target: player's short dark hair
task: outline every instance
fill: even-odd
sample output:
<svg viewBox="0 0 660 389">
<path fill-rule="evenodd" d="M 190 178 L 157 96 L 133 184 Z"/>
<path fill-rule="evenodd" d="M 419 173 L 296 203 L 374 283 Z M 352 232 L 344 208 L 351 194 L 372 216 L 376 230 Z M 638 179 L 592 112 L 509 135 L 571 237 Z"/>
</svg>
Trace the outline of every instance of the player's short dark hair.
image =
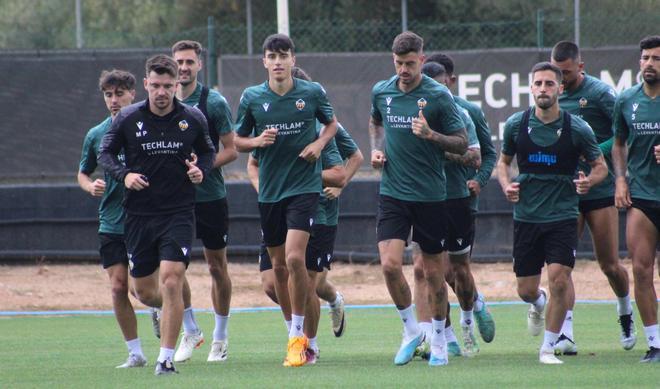
<svg viewBox="0 0 660 389">
<path fill-rule="evenodd" d="M 658 47 L 660 47 L 660 35 L 655 35 L 653 36 L 648 36 L 642 39 L 639 44 L 640 48 L 640 51 L 647 49 L 652 49 Z"/>
<path fill-rule="evenodd" d="M 434 78 L 436 77 L 445 75 L 447 73 L 445 68 L 442 64 L 435 62 L 425 62 L 422 68 L 422 73 L 429 77 Z"/>
<path fill-rule="evenodd" d="M 563 78 L 562 73 L 562 71 L 555 65 L 549 62 L 541 62 L 536 64 L 535 64 L 531 70 L 532 75 L 540 71 L 545 71 L 549 70 L 555 73 L 558 82 L 561 83 Z"/>
<path fill-rule="evenodd" d="M 405 31 L 396 36 L 393 42 L 392 48 L 392 52 L 396 55 L 403 55 L 407 54 L 411 52 L 420 53 L 423 51 L 423 38 L 411 31 Z"/>
<path fill-rule="evenodd" d="M 452 75 L 454 72 L 454 63 L 452 58 L 447 55 L 440 53 L 436 53 L 431 55 L 426 58 L 425 63 L 438 63 L 444 67 L 447 74 Z"/>
<path fill-rule="evenodd" d="M 172 57 L 162 54 L 157 54 L 147 59 L 145 66 L 147 78 L 152 71 L 160 75 L 165 74 L 170 75 L 176 79 L 178 71 L 178 66 L 176 62 Z"/>
<path fill-rule="evenodd" d="M 306 81 L 312 81 L 311 77 L 301 68 L 299 67 L 293 67 L 292 70 L 292 77 L 305 80 Z"/>
<path fill-rule="evenodd" d="M 295 46 L 293 42 L 290 37 L 284 34 L 272 34 L 266 38 L 263 44 L 263 49 L 264 55 L 267 50 L 273 52 L 286 52 L 290 50 L 293 55 L 295 48 Z"/>
<path fill-rule="evenodd" d="M 565 61 L 569 59 L 576 61 L 580 59 L 580 54 L 579 47 L 575 43 L 568 41 L 560 41 L 552 48 L 551 58 L 557 62 L 561 62 Z"/>
<path fill-rule="evenodd" d="M 199 42 L 191 40 L 182 40 L 177 42 L 173 45 L 171 49 L 172 55 L 179 51 L 190 50 L 194 50 L 197 56 L 201 58 L 202 46 Z"/>
<path fill-rule="evenodd" d="M 110 70 L 103 70 L 100 76 L 99 81 L 99 89 L 102 91 L 110 87 L 119 88 L 127 90 L 135 90 L 136 80 L 135 76 L 131 73 L 127 71 L 115 69 Z"/>
</svg>

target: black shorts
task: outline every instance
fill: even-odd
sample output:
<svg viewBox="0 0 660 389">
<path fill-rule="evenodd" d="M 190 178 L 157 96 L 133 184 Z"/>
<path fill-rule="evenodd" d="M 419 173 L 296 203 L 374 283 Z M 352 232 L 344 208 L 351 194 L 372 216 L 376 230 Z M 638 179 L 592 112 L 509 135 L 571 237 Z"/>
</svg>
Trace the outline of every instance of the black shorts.
<svg viewBox="0 0 660 389">
<path fill-rule="evenodd" d="M 142 216 L 127 214 L 125 222 L 125 240 L 128 251 L 129 267 L 133 277 L 143 277 L 152 274 L 159 266 L 161 260 L 178 261 L 183 262 L 187 267 L 190 259 L 194 220 L 194 211 L 190 210 L 167 215 Z"/>
<path fill-rule="evenodd" d="M 655 226 L 657 231 L 655 232 L 660 232 L 660 201 L 655 201 L 633 198 L 632 199 L 632 207 L 636 208 L 642 211 L 645 215 Z"/>
<path fill-rule="evenodd" d="M 114 265 L 119 264 L 128 265 L 128 259 L 126 246 L 123 234 L 103 233 L 99 233 L 99 251 L 103 268 L 106 269 Z"/>
<path fill-rule="evenodd" d="M 317 209 L 320 196 L 318 193 L 306 193 L 285 198 L 278 202 L 272 203 L 259 203 L 259 207 L 262 233 L 266 246 L 271 247 L 279 246 L 285 243 L 288 230 L 301 230 L 306 232 L 310 232 Z"/>
<path fill-rule="evenodd" d="M 306 251 L 306 268 L 309 270 L 314 270 L 318 272 L 323 272 L 324 267 L 330 270 L 333 257 L 335 240 L 337 231 L 337 226 L 319 225 L 313 225 L 311 234 Z"/>
<path fill-rule="evenodd" d="M 412 241 L 417 242 L 424 253 L 435 254 L 445 251 L 445 241 L 447 233 L 445 202 L 415 202 L 399 200 L 385 195 L 380 195 L 377 225 L 377 234 L 378 242 L 390 239 L 396 239 L 407 241 L 412 226 Z"/>
<path fill-rule="evenodd" d="M 606 198 L 587 200 L 580 200 L 578 204 L 579 212 L 583 215 L 592 211 L 613 206 L 615 205 L 614 197 L 606 197 Z"/>
<path fill-rule="evenodd" d="M 202 241 L 204 247 L 211 250 L 219 250 L 225 248 L 227 245 L 229 219 L 228 218 L 228 207 L 226 198 L 205 202 L 200 202 L 195 204 L 196 237 Z"/>
<path fill-rule="evenodd" d="M 578 241 L 577 232 L 577 219 L 570 219 L 555 222 L 543 223 L 531 223 L 514 221 L 514 245 L 513 249 L 514 271 L 517 277 L 540 275 L 545 263 L 549 264 L 556 263 L 574 268 L 576 251 Z"/>
<path fill-rule="evenodd" d="M 470 207 L 470 197 L 454 199 L 445 201 L 447 218 L 447 238 L 445 246 L 450 255 L 462 255 L 470 252 L 475 233 L 475 216 Z"/>
</svg>

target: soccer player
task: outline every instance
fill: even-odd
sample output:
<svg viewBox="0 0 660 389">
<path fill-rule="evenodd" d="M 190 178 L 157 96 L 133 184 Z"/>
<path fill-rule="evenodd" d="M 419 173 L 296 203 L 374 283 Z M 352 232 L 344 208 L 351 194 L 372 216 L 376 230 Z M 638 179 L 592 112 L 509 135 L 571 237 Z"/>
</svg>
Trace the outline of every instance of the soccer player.
<svg viewBox="0 0 660 389">
<path fill-rule="evenodd" d="M 111 284 L 113 308 L 116 319 L 124 337 L 129 353 L 127 360 L 116 368 L 144 367 L 147 361 L 143 353 L 137 330 L 137 319 L 128 294 L 128 261 L 124 239 L 124 211 L 121 203 L 124 193 L 123 186 L 106 173 L 103 178 L 92 179 L 92 175 L 97 167 L 97 158 L 101 140 L 110 127 L 113 119 L 123 107 L 130 105 L 135 97 L 135 78 L 131 73 L 120 70 L 102 71 L 99 81 L 99 86 L 110 114 L 105 120 L 89 130 L 85 136 L 77 179 L 80 187 L 93 196 L 102 198 L 99 205 L 99 251 L 103 267 L 107 273 Z M 121 152 L 118 157 L 122 162 L 125 156 Z"/>
<path fill-rule="evenodd" d="M 420 73 L 424 58 L 422 38 L 411 31 L 400 33 L 394 40 L 392 50 L 396 75 L 375 85 L 372 91 L 372 105 L 369 126 L 372 145 L 371 162 L 373 168 L 382 169 L 377 227 L 378 248 L 386 285 L 403 322 L 404 332 L 401 346 L 394 359 L 394 364 L 401 365 L 410 362 L 416 349 L 424 339 L 424 333 L 419 327 L 413 310 L 410 288 L 402 272 L 403 250 L 411 228 L 413 228 L 412 240 L 420 244 L 432 316 L 433 332 L 429 362 L 431 366 L 447 365 L 448 361 L 444 332 L 447 304 L 447 294 L 444 277 L 445 269 L 444 241 L 446 237 L 446 214 L 445 205 L 446 193 L 443 155 L 445 151 L 462 155 L 467 151 L 467 138 L 464 123 L 448 89 Z"/>
<path fill-rule="evenodd" d="M 562 323 L 569 305 L 569 292 L 572 288 L 571 270 L 574 266 L 577 241 L 578 194 L 584 194 L 606 177 L 607 167 L 592 130 L 585 121 L 559 108 L 558 97 L 562 91 L 562 74 L 560 69 L 548 62 L 541 62 L 532 67 L 532 91 L 536 106 L 513 115 L 506 122 L 501 156 L 498 162 L 498 179 L 507 199 L 514 203 L 514 240 L 513 255 L 518 293 L 523 301 L 530 303 L 528 314 L 528 329 L 531 335 L 538 336 L 543 329 L 544 310 L 547 304 L 544 339 L 539 354 L 539 361 L 544 364 L 563 364 L 554 354 L 554 348 L 559 338 Z M 550 294 L 539 288 L 542 269 L 546 262 Z M 592 167 L 588 177 L 580 170 L 574 180 L 580 156 Z M 520 175 L 512 181 L 511 164 L 515 154 Z"/>
<path fill-rule="evenodd" d="M 596 258 L 618 300 L 617 308 L 621 330 L 620 342 L 626 351 L 634 347 L 636 338 L 632 316 L 633 311 L 629 294 L 629 283 L 627 271 L 619 261 L 618 250 L 618 212 L 614 206 L 614 177 L 610 169 L 605 180 L 598 185 L 590 189 L 589 193 L 580 196 L 578 207 L 580 213 L 578 217 L 578 236 L 582 235 L 585 223 L 589 226 Z M 600 80 L 585 73 L 578 46 L 572 42 L 562 41 L 553 46 L 550 62 L 562 70 L 563 82 L 563 92 L 559 97 L 560 108 L 586 121 L 594 131 L 609 168 L 611 163 L 609 149 L 611 149 L 613 133 L 612 126 L 612 115 L 616 94 L 612 88 Z M 560 338 L 556 346 L 556 352 L 566 355 L 577 355 L 577 348 L 573 334 L 573 310 L 575 303 L 575 290 L 569 290 L 569 308 L 562 326 Z M 590 167 L 586 162 L 579 161 L 579 169 L 588 174 Z"/>
<path fill-rule="evenodd" d="M 644 332 L 649 348 L 641 362 L 660 362 L 660 334 L 657 316 L 658 312 L 657 297 L 653 281 L 654 275 L 654 264 L 660 231 L 660 35 L 646 37 L 640 41 L 640 70 L 643 82 L 621 93 L 615 104 L 613 121 L 615 129 L 615 138 L 612 155 L 616 180 L 615 202 L 617 207 L 627 209 L 626 242 L 633 265 L 633 271 L 635 298 L 644 327 Z M 626 181 L 626 171 L 628 171 L 629 182 Z"/>
<path fill-rule="evenodd" d="M 293 78 L 291 72 L 295 62 L 293 41 L 287 35 L 275 34 L 266 38 L 263 47 L 263 63 L 268 72 L 268 82 L 248 88 L 242 94 L 236 121 L 236 148 L 245 153 L 259 147 L 259 206 L 263 237 L 273 264 L 276 280 L 276 292 L 281 305 L 291 302 L 292 323 L 284 366 L 302 366 L 306 360 L 307 339 L 303 336 L 304 314 L 309 285 L 305 262 L 305 254 L 308 241 L 322 188 L 320 156 L 323 148 L 336 134 L 337 126 L 332 107 L 328 101 L 325 91 L 320 84 Z M 317 136 L 316 120 L 325 125 Z"/>
<path fill-rule="evenodd" d="M 147 59 L 144 83 L 149 99 L 122 109 L 115 118 L 111 127 L 102 140 L 99 159 L 104 169 L 127 188 L 125 202 L 126 217 L 125 234 L 131 276 L 134 282 L 136 295 L 145 305 L 154 306 L 154 301 L 162 292 L 161 335 L 161 347 L 155 370 L 156 375 L 177 373 L 172 360 L 183 314 L 183 284 L 191 250 L 194 216 L 195 184 L 200 184 L 211 166 L 215 150 L 209 137 L 206 119 L 198 109 L 181 104 L 175 97 L 177 81 L 177 64 L 170 56 L 156 55 Z M 117 155 L 123 148 L 127 164 L 120 163 Z M 196 163 L 191 162 L 193 149 L 196 154 Z"/>
<path fill-rule="evenodd" d="M 228 353 L 228 325 L 232 286 L 230 277 L 227 270 L 227 256 L 226 251 L 228 232 L 228 210 L 225 186 L 221 168 L 236 159 L 238 154 L 234 146 L 231 112 L 225 98 L 217 91 L 203 86 L 198 80 L 197 76 L 203 65 L 201 57 L 202 47 L 200 42 L 185 40 L 173 44 L 172 55 L 178 65 L 178 87 L 176 96 L 182 103 L 197 107 L 204 115 L 209 126 L 209 135 L 218 152 L 213 160 L 213 167 L 200 185 L 196 185 L 195 208 L 196 234 L 202 240 L 204 256 L 207 262 L 212 281 L 212 298 L 215 320 L 212 345 L 207 360 L 211 362 L 220 362 L 226 360 Z M 174 358 L 175 362 L 188 360 L 191 356 L 194 348 L 199 347 L 205 339 L 194 318 L 189 295 L 184 295 L 184 315 L 183 320 L 184 334 Z M 222 151 L 218 146 L 222 143 Z"/>
</svg>

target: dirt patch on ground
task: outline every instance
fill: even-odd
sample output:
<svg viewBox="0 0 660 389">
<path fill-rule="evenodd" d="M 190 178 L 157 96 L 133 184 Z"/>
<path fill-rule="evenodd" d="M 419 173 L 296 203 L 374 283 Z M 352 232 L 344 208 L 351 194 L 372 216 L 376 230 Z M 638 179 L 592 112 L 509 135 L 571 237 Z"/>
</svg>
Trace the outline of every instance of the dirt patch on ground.
<svg viewBox="0 0 660 389">
<path fill-rule="evenodd" d="M 110 286 L 105 272 L 99 265 L 63 264 L 43 265 L 0 265 L 0 311 L 81 310 L 111 309 Z M 352 265 L 339 263 L 334 265 L 329 278 L 344 295 L 348 304 L 387 304 L 391 303 L 379 265 Z M 472 264 L 473 273 L 479 289 L 492 301 L 511 300 L 518 301 L 511 263 Z M 229 264 L 233 286 L 232 307 L 257 307 L 274 305 L 262 292 L 257 264 Z M 594 261 L 578 261 L 573 275 L 578 299 L 610 300 L 615 298 L 605 277 Z M 211 283 L 206 266 L 203 262 L 195 261 L 188 267 L 187 276 L 192 287 L 193 302 L 194 308 L 211 308 L 210 294 Z M 412 283 L 412 266 L 405 266 L 407 280 Z M 625 259 L 624 265 L 628 270 L 632 283 L 631 262 Z M 660 290 L 660 278 L 655 277 L 656 290 Z M 134 301 L 136 308 L 145 308 L 139 303 Z M 450 292 L 450 300 L 456 302 L 455 296 Z"/>
</svg>

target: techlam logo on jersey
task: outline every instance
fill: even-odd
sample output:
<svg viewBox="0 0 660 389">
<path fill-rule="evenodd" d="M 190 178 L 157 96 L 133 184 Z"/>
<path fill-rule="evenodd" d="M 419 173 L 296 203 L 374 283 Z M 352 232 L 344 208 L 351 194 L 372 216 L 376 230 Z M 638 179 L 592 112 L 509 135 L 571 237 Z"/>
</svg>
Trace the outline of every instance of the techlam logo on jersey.
<svg viewBox="0 0 660 389">
<path fill-rule="evenodd" d="M 420 110 L 423 110 L 427 104 L 427 101 L 423 98 L 421 98 L 417 101 L 417 105 Z"/>
<path fill-rule="evenodd" d="M 298 99 L 295 104 L 297 109 L 301 111 L 303 110 L 306 104 L 304 100 L 302 99 Z"/>
</svg>

